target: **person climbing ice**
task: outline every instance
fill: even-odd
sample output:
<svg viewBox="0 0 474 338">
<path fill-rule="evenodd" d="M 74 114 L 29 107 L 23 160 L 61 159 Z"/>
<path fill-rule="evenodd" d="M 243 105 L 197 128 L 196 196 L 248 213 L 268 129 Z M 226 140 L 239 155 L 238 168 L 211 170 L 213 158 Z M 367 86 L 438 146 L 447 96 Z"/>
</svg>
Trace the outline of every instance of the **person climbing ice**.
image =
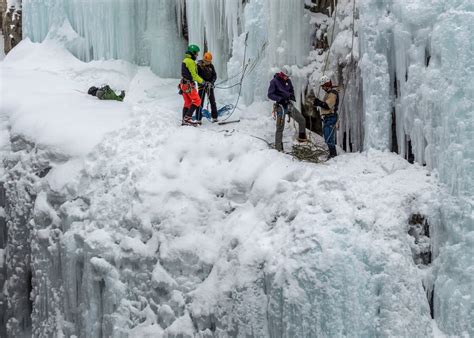
<svg viewBox="0 0 474 338">
<path fill-rule="evenodd" d="M 203 59 L 198 62 L 198 75 L 208 84 L 207 86 L 203 85 L 204 84 L 199 85 L 199 96 L 201 99 L 201 104 L 200 108 L 197 113 L 197 122 L 201 125 L 202 115 L 202 111 L 206 94 L 208 95 L 208 99 L 211 106 L 211 117 L 213 123 L 218 122 L 218 114 L 216 102 L 214 92 L 214 84 L 217 78 L 217 76 L 212 60 L 213 56 L 210 52 L 206 52 L 203 57 Z"/>
<path fill-rule="evenodd" d="M 320 114 L 323 121 L 323 132 L 324 138 L 329 150 L 329 154 L 328 159 L 337 156 L 336 145 L 336 133 L 338 117 L 339 94 L 337 90 L 338 86 L 333 86 L 329 77 L 323 75 L 320 80 L 320 87 L 326 92 L 322 101 L 316 97 L 313 105 L 320 108 Z"/>
<path fill-rule="evenodd" d="M 285 122 L 285 115 L 287 114 L 293 118 L 298 124 L 299 133 L 297 139 L 300 142 L 307 142 L 306 130 L 305 129 L 306 122 L 304 117 L 299 110 L 295 107 L 291 101 L 295 101 L 294 89 L 291 81 L 289 77 L 289 68 L 284 66 L 279 73 L 276 73 L 271 81 L 268 90 L 268 98 L 273 101 L 275 101 L 273 112 L 276 121 L 275 148 L 279 151 L 283 151 L 283 134 Z"/>
<path fill-rule="evenodd" d="M 114 90 L 111 89 L 109 85 L 105 85 L 100 88 L 93 86 L 89 88 L 88 93 L 88 94 L 96 97 L 100 99 L 101 100 L 113 100 L 120 101 L 122 102 L 125 97 L 125 92 L 123 89 L 120 94 L 121 95 L 117 95 Z"/>
<path fill-rule="evenodd" d="M 192 119 L 194 113 L 201 105 L 201 100 L 197 91 L 195 82 L 208 87 L 208 83 L 203 80 L 199 75 L 197 71 L 196 59 L 201 49 L 196 45 L 192 44 L 188 46 L 184 59 L 182 62 L 181 79 L 179 87 L 184 100 L 184 104 L 182 114 L 183 118 L 182 123 L 184 125 L 194 125 L 198 124 Z"/>
</svg>

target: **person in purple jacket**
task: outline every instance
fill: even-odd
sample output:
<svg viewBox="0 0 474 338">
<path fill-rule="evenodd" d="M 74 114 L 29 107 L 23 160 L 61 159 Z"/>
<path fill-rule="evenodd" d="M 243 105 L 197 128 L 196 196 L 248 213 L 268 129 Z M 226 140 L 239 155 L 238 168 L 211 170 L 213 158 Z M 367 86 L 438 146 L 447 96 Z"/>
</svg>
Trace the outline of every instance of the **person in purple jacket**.
<svg viewBox="0 0 474 338">
<path fill-rule="evenodd" d="M 291 101 L 295 101 L 294 89 L 291 81 L 289 78 L 289 71 L 287 67 L 284 67 L 281 72 L 275 74 L 273 79 L 271 80 L 268 92 L 268 98 L 273 101 L 275 101 L 273 112 L 274 118 L 276 118 L 275 149 L 279 151 L 283 151 L 283 134 L 285 122 L 285 115 L 287 114 L 293 118 L 298 123 L 299 129 L 299 134 L 296 141 L 303 142 L 307 142 L 307 138 L 305 129 L 306 123 L 304 116 L 296 108 Z"/>
</svg>

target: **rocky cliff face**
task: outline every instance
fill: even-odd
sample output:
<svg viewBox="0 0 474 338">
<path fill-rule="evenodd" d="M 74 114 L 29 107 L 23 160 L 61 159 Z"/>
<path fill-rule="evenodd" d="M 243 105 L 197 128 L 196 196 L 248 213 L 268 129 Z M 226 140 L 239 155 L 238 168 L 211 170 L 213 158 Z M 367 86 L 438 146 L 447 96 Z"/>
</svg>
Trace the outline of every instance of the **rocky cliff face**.
<svg viewBox="0 0 474 338">
<path fill-rule="evenodd" d="M 6 0 L 2 0 L 0 3 L 0 13 L 1 17 L 0 22 L 2 30 L 4 37 L 4 44 L 5 54 L 7 53 L 21 41 L 22 37 L 22 21 L 21 0 L 19 0 L 9 7 L 7 7 Z"/>
<path fill-rule="evenodd" d="M 337 4 L 337 1 L 331 0 L 311 0 L 311 4 L 307 4 L 305 7 L 311 11 L 315 13 L 322 13 L 328 15 L 334 10 L 334 5 Z"/>
</svg>

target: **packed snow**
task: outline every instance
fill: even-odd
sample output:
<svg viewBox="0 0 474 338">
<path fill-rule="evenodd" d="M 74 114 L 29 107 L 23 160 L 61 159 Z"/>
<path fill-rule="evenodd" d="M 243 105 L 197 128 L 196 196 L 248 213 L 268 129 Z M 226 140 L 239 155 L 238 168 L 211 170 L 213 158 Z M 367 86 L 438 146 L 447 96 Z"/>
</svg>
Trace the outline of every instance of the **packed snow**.
<svg viewBox="0 0 474 338">
<path fill-rule="evenodd" d="M 123 335 L 146 336 L 205 335 L 308 336 L 335 335 L 432 335 L 432 322 L 423 284 L 424 273 L 414 263 L 411 249 L 414 239 L 408 235 L 408 220 L 412 214 L 436 215 L 443 190 L 439 188 L 436 177 L 418 165 L 411 165 L 395 154 L 377 151 L 343 155 L 324 164 L 303 163 L 269 148 L 252 134 L 272 141 L 274 125 L 268 101 L 241 107 L 234 114 L 242 119 L 240 124 L 220 126 L 205 122 L 200 128 L 180 127 L 181 98 L 176 92 L 176 81 L 157 78 L 150 70 L 121 61 L 81 62 L 52 41 L 37 45 L 25 40 L 8 55 L 0 68 L 11 89 L 2 104 L 2 118 L 7 119 L 10 136 L 19 134 L 33 142 L 38 153 L 54 151 L 56 161 L 48 164 L 53 168 L 36 185 L 35 219 L 47 219 L 51 221 L 32 225 L 38 247 L 54 245 L 44 239 L 56 233 L 60 240 L 58 250 L 64 269 L 59 276 L 54 262 L 42 263 L 42 256 L 32 258 L 42 276 L 33 292 L 39 300 L 34 303 L 33 327 L 37 335 L 59 332 L 66 335 Z M 124 103 L 100 101 L 86 94 L 89 85 L 108 82 L 114 88 L 128 90 Z M 56 301 L 46 301 L 47 294 L 39 291 L 51 284 Z M 285 147 L 291 146 L 295 130 L 290 126 L 286 131 Z M 235 98 L 218 91 L 219 103 Z M 39 304 L 50 303 L 48 313 Z M 21 100 L 26 90 L 29 101 Z"/>
</svg>

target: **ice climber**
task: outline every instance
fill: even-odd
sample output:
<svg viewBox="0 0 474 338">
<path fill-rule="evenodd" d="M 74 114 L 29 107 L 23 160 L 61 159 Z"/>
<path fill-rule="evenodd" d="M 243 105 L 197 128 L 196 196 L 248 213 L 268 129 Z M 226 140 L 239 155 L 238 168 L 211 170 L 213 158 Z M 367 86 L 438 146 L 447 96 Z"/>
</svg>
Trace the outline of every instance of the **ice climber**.
<svg viewBox="0 0 474 338">
<path fill-rule="evenodd" d="M 200 48 L 196 45 L 192 44 L 188 46 L 183 62 L 182 60 L 181 81 L 179 86 L 184 100 L 184 105 L 182 113 L 183 118 L 182 125 L 196 125 L 196 122 L 192 118 L 194 113 L 201 105 L 201 100 L 197 91 L 195 82 L 207 86 L 207 83 L 198 75 L 196 61 Z"/>
<path fill-rule="evenodd" d="M 201 99 L 201 104 L 200 108 L 197 113 L 197 121 L 200 125 L 202 118 L 202 110 L 206 94 L 208 95 L 209 102 L 211 106 L 211 114 L 212 122 L 218 122 L 218 114 L 214 92 L 214 84 L 217 78 L 217 75 L 213 64 L 212 63 L 212 55 L 210 52 L 206 52 L 203 57 L 203 59 L 198 62 L 198 74 L 208 85 L 199 84 L 199 95 Z"/>
<path fill-rule="evenodd" d="M 320 80 L 320 86 L 326 93 L 322 101 L 315 97 L 314 106 L 316 107 L 320 107 L 320 114 L 323 121 L 323 133 L 325 141 L 329 149 L 329 158 L 337 156 L 336 145 L 336 132 L 338 117 L 339 94 L 337 90 L 336 91 L 337 86 L 333 86 L 331 80 L 327 76 L 323 76 Z"/>
<path fill-rule="evenodd" d="M 276 102 L 274 105 L 273 114 L 276 121 L 275 148 L 279 151 L 283 151 L 283 134 L 285 122 L 285 115 L 287 114 L 293 118 L 298 124 L 299 134 L 296 141 L 303 142 L 307 142 L 307 138 L 305 128 L 306 122 L 304 117 L 299 110 L 298 111 L 291 101 L 295 101 L 294 89 L 291 81 L 289 77 L 289 70 L 287 67 L 283 67 L 282 71 L 276 73 L 270 83 L 268 91 L 268 98 Z"/>
<path fill-rule="evenodd" d="M 120 95 L 117 95 L 114 90 L 111 89 L 110 86 L 106 85 L 104 87 L 98 88 L 94 86 L 90 87 L 88 91 L 89 96 L 90 95 L 95 96 L 101 100 L 111 100 L 122 101 L 125 97 L 125 91 L 122 90 Z"/>
</svg>

